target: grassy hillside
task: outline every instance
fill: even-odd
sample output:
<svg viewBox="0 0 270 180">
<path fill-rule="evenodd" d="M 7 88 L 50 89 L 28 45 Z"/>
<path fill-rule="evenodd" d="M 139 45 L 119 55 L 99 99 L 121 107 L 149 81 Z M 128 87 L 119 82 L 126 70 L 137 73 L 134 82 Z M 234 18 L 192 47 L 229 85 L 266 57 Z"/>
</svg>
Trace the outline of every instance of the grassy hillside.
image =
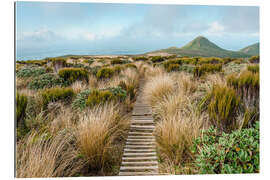
<svg viewBox="0 0 270 180">
<path fill-rule="evenodd" d="M 259 43 L 254 43 L 256 44 L 253 44 L 242 49 L 239 51 L 253 56 L 258 55 L 259 55 Z"/>
<path fill-rule="evenodd" d="M 156 51 L 154 52 L 164 52 L 172 54 L 175 54 L 183 56 L 196 56 L 209 57 L 213 56 L 218 57 L 229 57 L 233 58 L 246 57 L 250 57 L 251 55 L 244 52 L 236 51 L 231 51 L 223 49 L 211 42 L 206 38 L 201 36 L 199 36 L 190 42 L 186 45 L 180 48 L 174 47 L 169 48 Z"/>
</svg>

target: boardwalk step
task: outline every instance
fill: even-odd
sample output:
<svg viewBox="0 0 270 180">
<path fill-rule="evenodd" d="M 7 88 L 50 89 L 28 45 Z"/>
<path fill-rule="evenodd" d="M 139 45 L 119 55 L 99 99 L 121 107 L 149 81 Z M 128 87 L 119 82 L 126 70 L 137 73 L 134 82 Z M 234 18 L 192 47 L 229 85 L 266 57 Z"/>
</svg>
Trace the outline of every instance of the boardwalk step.
<svg viewBox="0 0 270 180">
<path fill-rule="evenodd" d="M 133 166 L 146 165 L 158 165 L 157 161 L 145 161 L 141 162 L 122 162 L 121 166 L 125 166 L 125 165 L 129 166 Z"/>
<path fill-rule="evenodd" d="M 153 144 L 149 145 L 128 145 L 124 146 L 127 148 L 140 149 L 146 149 L 149 148 L 147 149 L 155 148 L 155 145 L 151 145 Z"/>
<path fill-rule="evenodd" d="M 152 133 L 142 132 L 129 132 L 129 135 L 133 135 L 136 136 L 134 135 L 139 136 L 139 135 L 146 136 L 153 136 L 153 134 Z"/>
<path fill-rule="evenodd" d="M 152 156 L 148 157 L 122 157 L 122 160 L 126 161 L 133 160 L 137 161 L 150 160 L 157 160 L 157 157 L 155 156 Z"/>
<path fill-rule="evenodd" d="M 154 137 L 152 136 L 144 136 L 140 135 L 134 136 L 135 135 L 130 135 L 129 134 L 128 139 L 154 139 Z"/>
<path fill-rule="evenodd" d="M 134 149 L 127 148 L 123 150 L 125 151 L 123 152 L 154 152 L 157 150 L 153 149 L 136 149 L 132 148 Z"/>
<path fill-rule="evenodd" d="M 140 170 L 138 171 L 144 170 L 142 171 L 147 170 L 157 170 L 158 168 L 158 166 L 121 166 L 120 169 L 120 171 L 129 170 Z"/>
<path fill-rule="evenodd" d="M 139 176 L 154 175 L 158 175 L 158 173 L 152 172 L 119 172 L 119 176 Z"/>
<path fill-rule="evenodd" d="M 126 157 L 131 156 L 129 157 L 133 156 L 137 157 L 142 156 L 146 156 L 144 157 L 149 156 L 155 156 L 156 154 L 156 152 L 150 152 L 144 153 L 146 152 L 141 152 L 127 153 L 125 152 L 123 155 L 123 157 Z"/>
<path fill-rule="evenodd" d="M 154 142 L 154 141 L 153 137 L 151 140 L 150 138 L 146 139 L 142 138 L 144 139 L 140 138 L 142 139 L 138 138 L 134 139 L 133 138 L 129 138 L 128 137 L 127 142 Z"/>
<path fill-rule="evenodd" d="M 144 125 L 144 126 L 135 125 L 131 125 L 130 128 L 141 129 L 153 129 L 156 127 L 154 126 L 148 126 Z"/>
</svg>

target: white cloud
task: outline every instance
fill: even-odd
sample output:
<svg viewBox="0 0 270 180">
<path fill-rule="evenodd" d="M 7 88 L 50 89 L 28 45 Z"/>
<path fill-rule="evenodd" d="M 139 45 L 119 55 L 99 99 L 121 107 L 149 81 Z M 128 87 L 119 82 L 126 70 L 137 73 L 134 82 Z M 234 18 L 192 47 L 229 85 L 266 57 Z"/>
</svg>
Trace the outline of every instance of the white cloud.
<svg viewBox="0 0 270 180">
<path fill-rule="evenodd" d="M 48 41 L 55 40 L 56 38 L 60 38 L 60 36 L 54 32 L 46 28 L 41 28 L 41 29 L 31 32 L 23 32 L 19 34 L 17 34 L 17 40 L 22 41 L 39 41 L 37 42 Z"/>
<path fill-rule="evenodd" d="M 207 33 L 217 34 L 225 32 L 224 31 L 224 26 L 218 22 L 216 21 L 214 22 L 213 22 L 209 24 L 209 29 L 208 27 Z"/>
</svg>

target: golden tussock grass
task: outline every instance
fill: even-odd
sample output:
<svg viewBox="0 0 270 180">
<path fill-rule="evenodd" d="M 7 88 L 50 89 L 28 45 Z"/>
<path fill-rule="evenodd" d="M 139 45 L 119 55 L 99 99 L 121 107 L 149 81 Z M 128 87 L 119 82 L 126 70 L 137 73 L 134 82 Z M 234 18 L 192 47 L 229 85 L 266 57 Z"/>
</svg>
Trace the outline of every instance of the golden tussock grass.
<svg viewBox="0 0 270 180">
<path fill-rule="evenodd" d="M 87 86 L 84 82 L 80 81 L 76 81 L 70 85 L 72 86 L 71 87 L 75 93 L 78 93 L 88 88 L 87 87 Z"/>
<path fill-rule="evenodd" d="M 89 109 L 82 114 L 80 116 L 77 128 L 77 132 L 76 135 L 78 139 L 78 143 L 81 153 L 87 158 L 90 169 L 102 169 L 105 167 L 106 163 L 110 163 L 112 159 L 111 152 L 112 154 L 113 149 L 112 147 L 113 141 L 124 133 L 124 131 L 128 126 L 129 121 L 121 116 L 119 106 L 111 103 L 107 104 L 96 106 L 91 109 Z"/>
<path fill-rule="evenodd" d="M 81 168 L 84 166 L 84 162 L 78 157 L 78 152 L 74 145 L 72 144 L 74 137 L 71 133 L 67 132 L 59 132 L 58 135 L 52 138 L 48 138 L 44 135 L 39 137 L 36 133 L 32 133 L 27 137 L 26 137 L 17 144 L 16 163 L 16 178 L 39 177 L 68 177 L 73 176 L 80 172 Z"/>
<path fill-rule="evenodd" d="M 146 99 L 152 106 L 156 104 L 158 102 L 165 96 L 173 92 L 174 88 L 174 81 L 172 77 L 172 76 L 165 74 L 160 74 L 149 79 L 145 84 L 144 89 L 143 87 L 143 92 Z"/>
</svg>

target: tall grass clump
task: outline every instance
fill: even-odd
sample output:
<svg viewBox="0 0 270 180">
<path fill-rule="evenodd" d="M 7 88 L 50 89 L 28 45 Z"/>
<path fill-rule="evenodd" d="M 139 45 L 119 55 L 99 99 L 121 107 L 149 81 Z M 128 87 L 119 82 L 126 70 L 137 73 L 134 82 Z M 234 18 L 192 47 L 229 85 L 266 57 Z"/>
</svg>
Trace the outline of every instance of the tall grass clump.
<svg viewBox="0 0 270 180">
<path fill-rule="evenodd" d="M 59 72 L 57 71 L 62 68 L 67 66 L 67 62 L 65 58 L 49 58 L 49 60 L 51 63 L 53 67 L 55 72 Z"/>
<path fill-rule="evenodd" d="M 154 63 L 163 62 L 165 59 L 163 57 L 159 56 L 153 56 L 151 59 L 152 62 Z"/>
<path fill-rule="evenodd" d="M 200 77 L 205 74 L 208 73 L 221 72 L 222 68 L 222 64 L 202 64 L 204 65 L 197 66 L 193 69 L 193 73 L 194 77 Z"/>
<path fill-rule="evenodd" d="M 88 163 L 88 167 L 92 170 L 96 170 L 98 171 L 103 169 L 112 162 L 113 158 L 112 154 L 114 150 L 113 145 L 114 140 L 122 135 L 122 134 L 127 127 L 129 121 L 123 121 L 127 119 L 122 119 L 119 107 L 110 103 L 105 103 L 107 104 L 96 106 L 92 109 L 88 109 L 85 113 L 81 113 L 80 116 L 77 128 L 77 135 L 79 147 L 81 154 L 86 158 Z"/>
<path fill-rule="evenodd" d="M 72 83 L 76 81 L 77 80 L 83 80 L 87 82 L 88 82 L 88 73 L 85 69 L 81 68 L 64 68 L 60 70 L 59 69 L 58 75 L 66 81 L 70 83 Z"/>
<path fill-rule="evenodd" d="M 115 58 L 111 60 L 111 65 L 119 64 L 123 64 L 127 63 L 127 61 L 116 58 Z"/>
<path fill-rule="evenodd" d="M 174 88 L 174 81 L 172 77 L 168 75 L 164 74 L 159 74 L 161 75 L 154 76 L 147 81 L 144 87 L 143 92 L 145 96 L 147 101 L 152 105 L 156 104 L 159 100 L 171 93 L 173 92 Z"/>
<path fill-rule="evenodd" d="M 260 98 L 259 91 L 260 82 L 259 79 L 259 73 L 257 72 L 254 73 L 249 71 L 243 71 L 239 76 L 233 75 L 229 76 L 227 79 L 227 83 L 231 86 L 236 90 L 238 95 L 242 100 L 244 106 L 244 110 L 243 121 L 242 123 L 243 127 L 249 127 L 257 120 L 259 120 L 259 96 Z"/>
<path fill-rule="evenodd" d="M 236 121 L 237 114 L 239 110 L 240 106 L 240 99 L 238 95 L 236 93 L 234 89 L 223 85 L 214 85 L 212 89 L 203 99 L 201 103 L 201 107 L 203 108 L 207 108 L 209 116 L 211 123 L 221 130 L 222 131 L 230 131 L 236 129 L 237 122 Z"/>
<path fill-rule="evenodd" d="M 259 73 L 259 65 L 249 65 L 248 67 L 247 65 L 247 70 L 254 73 Z"/>
<path fill-rule="evenodd" d="M 66 103 L 69 103 L 71 101 L 75 94 L 74 91 L 70 88 L 53 88 L 49 89 L 46 89 L 42 91 L 41 92 L 42 103 L 44 108 L 46 108 L 49 103 L 51 102 L 55 102 L 61 100 L 62 100 Z"/>
<path fill-rule="evenodd" d="M 252 63 L 259 63 L 260 61 L 260 56 L 251 56 L 253 57 L 249 58 L 249 62 Z"/>
<path fill-rule="evenodd" d="M 69 132 L 62 132 L 64 131 L 58 133 L 55 137 L 48 138 L 45 134 L 43 135 L 39 135 L 36 133 L 32 133 L 27 137 L 18 142 L 16 150 L 17 150 L 16 157 L 16 178 L 30 178 L 53 177 L 69 177 L 78 175 L 85 164 L 85 162 L 78 156 L 79 152 L 74 144 L 75 139 L 74 135 Z"/>
<path fill-rule="evenodd" d="M 19 126 L 24 128 L 25 126 L 24 117 L 25 119 L 26 114 L 27 100 L 28 100 L 27 96 L 26 96 L 22 94 L 19 94 L 17 91 L 16 96 L 16 113 L 17 127 Z"/>
<path fill-rule="evenodd" d="M 133 60 L 136 61 L 144 61 L 148 60 L 148 58 L 143 56 L 138 56 L 140 57 L 133 57 Z"/>
</svg>

